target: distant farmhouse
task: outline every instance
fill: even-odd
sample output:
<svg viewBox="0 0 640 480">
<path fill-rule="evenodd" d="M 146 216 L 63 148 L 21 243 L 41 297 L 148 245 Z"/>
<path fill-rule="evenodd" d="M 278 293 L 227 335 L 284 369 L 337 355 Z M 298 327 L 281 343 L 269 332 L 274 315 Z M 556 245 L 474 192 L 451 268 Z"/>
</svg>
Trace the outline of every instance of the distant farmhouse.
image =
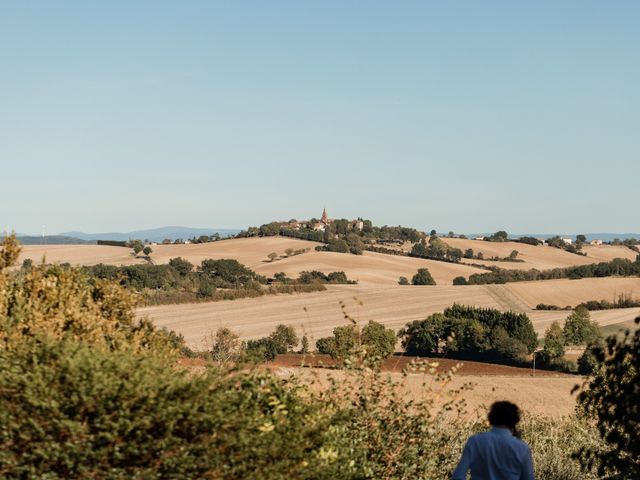
<svg viewBox="0 0 640 480">
<path fill-rule="evenodd" d="M 590 245 L 594 246 L 598 246 L 603 245 L 603 241 L 599 239 L 595 239 L 590 242 Z"/>
</svg>

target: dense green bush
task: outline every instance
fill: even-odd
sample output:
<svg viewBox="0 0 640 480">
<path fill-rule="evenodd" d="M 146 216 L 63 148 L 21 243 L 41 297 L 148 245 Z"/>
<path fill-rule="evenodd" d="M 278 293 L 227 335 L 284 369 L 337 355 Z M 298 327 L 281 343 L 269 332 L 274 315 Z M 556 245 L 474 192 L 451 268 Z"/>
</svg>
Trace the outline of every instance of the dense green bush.
<svg viewBox="0 0 640 480">
<path fill-rule="evenodd" d="M 567 345 L 584 345 L 596 342 L 602 336 L 599 326 L 596 322 L 591 320 L 589 311 L 584 307 L 578 307 L 565 321 L 563 332 L 564 340 Z"/>
<path fill-rule="evenodd" d="M 420 268 L 417 272 L 412 278 L 412 285 L 436 285 L 436 283 L 429 271 L 428 268 Z"/>
<path fill-rule="evenodd" d="M 565 354 L 565 347 L 566 341 L 561 328 L 557 321 L 554 321 L 548 329 L 546 330 L 544 338 L 544 346 L 542 351 L 540 354 L 540 359 L 542 363 L 549 365 L 559 365 Z"/>
<path fill-rule="evenodd" d="M 485 237 L 485 240 L 491 242 L 499 242 L 499 243 L 508 241 L 508 233 L 505 231 L 499 231 L 489 236 Z"/>
<path fill-rule="evenodd" d="M 301 284 L 311 284 L 315 283 L 328 284 L 354 284 L 358 282 L 349 280 L 344 271 L 332 272 L 327 275 L 319 271 L 302 271 L 299 276 L 297 281 Z"/>
<path fill-rule="evenodd" d="M 250 358 L 257 361 L 264 360 L 269 361 L 274 360 L 276 355 L 288 353 L 292 351 L 294 347 L 298 344 L 299 340 L 293 327 L 281 324 L 267 337 L 255 340 L 249 340 L 246 345 L 246 351 Z"/>
<path fill-rule="evenodd" d="M 454 305 L 440 314 L 435 314 L 422 321 L 414 321 L 407 324 L 398 334 L 407 353 L 414 355 L 439 355 L 446 354 L 461 358 L 519 360 L 523 360 L 526 355 L 532 353 L 537 344 L 537 337 L 528 315 L 511 312 L 501 312 L 497 310 Z"/>
<path fill-rule="evenodd" d="M 189 274 L 193 269 L 193 265 L 188 261 L 180 257 L 176 257 L 169 260 L 168 265 L 177 271 L 181 276 L 185 276 Z"/>
<path fill-rule="evenodd" d="M 350 248 L 348 243 L 342 239 L 333 239 L 328 242 L 324 250 L 331 252 L 345 253 L 349 253 Z"/>
<path fill-rule="evenodd" d="M 316 347 L 319 353 L 329 355 L 333 358 L 343 360 L 361 354 L 367 362 L 377 362 L 391 356 L 395 350 L 396 338 L 395 332 L 391 329 L 386 328 L 381 324 L 370 320 L 361 330 L 355 323 L 334 328 L 332 336 L 319 339 L 316 343 Z"/>
<path fill-rule="evenodd" d="M 599 339 L 588 345 L 578 359 L 577 362 L 578 373 L 582 375 L 591 375 L 596 371 L 600 364 L 598 353 L 604 349 L 604 340 Z"/>
<path fill-rule="evenodd" d="M 366 350 L 366 354 L 372 358 L 383 359 L 390 357 L 394 353 L 397 338 L 394 329 L 385 328 L 382 324 L 370 320 L 367 325 L 363 327 L 361 334 L 361 341 Z"/>
<path fill-rule="evenodd" d="M 541 241 L 534 237 L 526 236 L 524 236 L 514 241 L 521 243 L 537 246 L 541 244 Z"/>
<path fill-rule="evenodd" d="M 452 262 L 456 263 L 460 261 L 463 256 L 462 250 L 450 246 L 445 242 L 436 236 L 432 236 L 430 239 L 428 245 L 424 238 L 414 244 L 409 255 L 413 257 L 424 258 L 436 260 Z"/>
</svg>

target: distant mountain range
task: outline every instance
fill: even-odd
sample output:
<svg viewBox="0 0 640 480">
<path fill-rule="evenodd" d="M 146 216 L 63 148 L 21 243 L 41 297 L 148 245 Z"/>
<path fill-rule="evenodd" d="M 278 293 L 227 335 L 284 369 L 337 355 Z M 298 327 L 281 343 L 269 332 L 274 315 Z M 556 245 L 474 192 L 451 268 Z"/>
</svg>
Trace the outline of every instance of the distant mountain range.
<svg viewBox="0 0 640 480">
<path fill-rule="evenodd" d="M 640 240 L 640 233 L 584 233 L 588 241 L 598 239 L 605 242 L 609 242 L 615 239 L 628 239 L 632 238 Z M 558 236 L 575 240 L 577 234 L 550 234 L 530 233 L 514 234 L 509 232 L 509 238 L 519 238 L 524 236 L 528 236 L 536 238 L 546 239 Z M 490 236 L 495 232 L 485 232 L 483 233 L 466 234 L 471 238 L 478 236 Z"/>
<path fill-rule="evenodd" d="M 241 231 L 237 229 L 213 228 L 196 228 L 176 226 L 168 226 L 153 229 L 132 231 L 130 232 L 115 232 L 91 234 L 77 231 L 68 232 L 64 232 L 57 235 L 49 235 L 43 236 L 18 233 L 17 238 L 24 245 L 37 245 L 94 244 L 99 240 L 107 240 L 126 241 L 130 239 L 148 240 L 150 242 L 160 242 L 165 239 L 173 241 L 180 238 L 185 240 L 203 235 L 212 235 L 216 233 L 223 237 L 235 235 Z M 0 234 L 0 241 L 4 236 L 4 234 Z"/>
<path fill-rule="evenodd" d="M 48 245 L 89 244 L 95 244 L 95 241 L 90 241 L 63 235 L 52 235 L 44 236 L 24 235 L 18 234 L 17 237 L 21 244 L 26 245 L 41 245 L 43 244 Z"/>
<path fill-rule="evenodd" d="M 108 240 L 125 241 L 131 239 L 147 240 L 151 242 L 160 242 L 165 239 L 173 240 L 180 239 L 187 239 L 204 235 L 212 235 L 217 233 L 223 237 L 239 233 L 240 229 L 210 228 L 197 228 L 177 226 L 168 226 L 153 229 L 141 230 L 126 232 L 114 232 L 90 234 L 76 231 L 60 233 L 64 237 L 71 237 L 90 242 L 94 242 L 98 240 Z"/>
</svg>

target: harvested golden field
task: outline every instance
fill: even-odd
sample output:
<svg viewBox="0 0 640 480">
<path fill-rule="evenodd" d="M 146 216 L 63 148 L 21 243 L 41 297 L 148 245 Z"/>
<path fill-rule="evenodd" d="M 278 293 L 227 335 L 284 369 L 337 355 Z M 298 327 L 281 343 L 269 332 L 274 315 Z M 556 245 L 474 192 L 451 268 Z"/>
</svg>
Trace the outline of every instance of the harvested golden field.
<svg viewBox="0 0 640 480">
<path fill-rule="evenodd" d="M 488 307 L 501 307 L 485 286 L 407 286 L 337 285 L 328 287 L 328 291 L 295 295 L 282 295 L 208 303 L 154 306 L 139 309 L 139 315 L 148 316 L 158 325 L 173 329 L 184 335 L 187 342 L 193 348 L 200 348 L 204 335 L 222 326 L 226 326 L 237 332 L 244 339 L 253 339 L 268 335 L 278 324 L 282 323 L 295 326 L 299 331 L 314 339 L 329 335 L 336 326 L 344 325 L 346 321 L 340 307 L 340 302 L 344 302 L 348 313 L 361 322 L 375 320 L 397 330 L 410 321 L 424 318 L 430 314 L 438 312 L 456 302 Z"/>
<path fill-rule="evenodd" d="M 262 265 L 255 268 L 256 272 L 269 276 L 282 271 L 295 278 L 302 270 L 317 270 L 327 273 L 333 271 L 344 271 L 350 280 L 356 280 L 362 284 L 379 284 L 396 285 L 400 276 L 405 276 L 410 280 L 419 268 L 428 268 L 437 284 L 441 285 L 451 285 L 455 277 L 460 276 L 467 277 L 475 273 L 483 273 L 483 270 L 471 266 L 408 257 L 366 252 L 362 255 L 351 255 L 329 252 L 314 252 Z"/>
<path fill-rule="evenodd" d="M 92 265 L 100 263 L 119 265 L 127 265 L 145 263 L 144 259 L 139 259 L 134 257 L 130 248 L 112 246 L 94 245 L 29 245 L 22 247 L 22 251 L 19 259 L 20 264 L 29 257 L 35 264 L 41 262 L 44 256 L 47 263 L 53 263 L 58 262 L 63 263 L 67 262 L 73 265 Z"/>
<path fill-rule="evenodd" d="M 616 331 L 620 328 L 628 328 L 633 326 L 633 320 L 640 315 L 640 308 L 630 308 L 626 309 L 616 309 L 590 312 L 591 318 L 604 328 L 604 332 L 608 334 Z M 546 330 L 556 320 L 561 326 L 564 321 L 571 312 L 565 311 L 533 311 L 528 313 L 530 317 L 535 329 L 539 336 L 543 336 Z"/>
<path fill-rule="evenodd" d="M 409 321 L 424 319 L 430 314 L 440 312 L 455 303 L 523 312 L 529 315 L 537 332 L 541 335 L 553 321 L 563 322 L 570 312 L 564 311 L 533 311 L 510 287 L 517 284 L 503 285 L 471 286 L 436 286 L 424 287 L 412 286 L 340 285 L 328 286 L 328 291 L 305 294 L 269 296 L 208 303 L 154 306 L 139 309 L 139 315 L 147 316 L 157 324 L 175 330 L 184 335 L 187 342 L 192 348 L 201 349 L 204 336 L 222 326 L 228 327 L 235 331 L 244 339 L 253 339 L 268 335 L 279 323 L 296 326 L 300 335 L 305 334 L 313 340 L 329 335 L 334 327 L 346 324 L 339 303 L 344 302 L 348 313 L 362 323 L 374 320 L 396 330 L 400 329 Z M 640 314 L 640 309 L 617 309 L 592 312 L 592 318 L 603 326 L 612 325 L 631 321 Z M 554 285 L 565 280 L 542 281 L 553 291 Z"/>
<path fill-rule="evenodd" d="M 541 303 L 562 307 L 569 306 L 573 307 L 583 302 L 591 300 L 606 300 L 613 302 L 622 294 L 631 296 L 640 299 L 640 278 L 632 278 L 609 277 L 605 278 L 590 278 L 575 280 L 562 279 L 558 280 L 506 283 L 507 288 L 531 308 Z"/>
<path fill-rule="evenodd" d="M 473 389 L 464 393 L 464 398 L 467 404 L 467 412 L 477 412 L 484 417 L 490 405 L 496 401 L 506 400 L 517 404 L 525 413 L 551 417 L 560 417 L 569 415 L 574 412 L 576 403 L 576 395 L 570 392 L 575 385 L 582 383 L 582 378 L 573 376 L 560 376 L 556 377 L 540 376 L 505 377 L 489 376 L 455 376 L 450 387 L 459 389 L 463 384 L 472 383 Z M 420 384 L 418 379 L 411 379 L 410 386 L 416 385 L 410 390 L 419 393 Z"/>
<path fill-rule="evenodd" d="M 587 253 L 587 258 L 593 259 L 594 263 L 601 262 L 607 262 L 617 258 L 624 258 L 634 261 L 639 254 L 636 252 L 625 246 L 613 245 L 605 245 L 593 246 L 589 245 L 582 248 L 583 252 Z"/>
<path fill-rule="evenodd" d="M 557 418 L 573 413 L 576 402 L 576 395 L 571 393 L 572 387 L 583 382 L 581 377 L 568 375 L 558 375 L 554 376 L 543 374 L 532 377 L 529 370 L 523 369 L 521 376 L 473 375 L 456 374 L 448 385 L 447 390 L 459 389 L 464 385 L 471 384 L 472 388 L 462 394 L 466 404 L 466 412 L 470 419 L 477 414 L 484 418 L 489 407 L 494 401 L 507 400 L 516 403 L 525 413 Z M 343 382 L 345 372 L 338 370 L 325 371 L 295 368 L 284 368 L 277 372 L 280 376 L 298 375 L 303 381 L 314 381 L 315 388 L 324 388 L 329 382 L 329 378 L 334 378 L 340 386 Z M 406 377 L 399 373 L 389 373 L 388 375 L 401 386 L 402 391 L 412 398 L 417 398 L 424 394 L 423 382 L 431 380 L 420 374 L 411 374 Z"/>
<path fill-rule="evenodd" d="M 153 245 L 151 257 L 155 264 L 165 264 L 173 257 L 181 257 L 198 266 L 205 259 L 233 258 L 262 275 L 271 276 L 277 272 L 284 272 L 294 279 L 301 272 L 307 270 L 317 270 L 327 273 L 334 271 L 344 271 L 350 279 L 358 281 L 363 284 L 397 284 L 400 275 L 411 278 L 419 268 L 428 268 L 437 283 L 450 285 L 455 277 L 480 273 L 484 270 L 462 264 L 455 264 L 428 260 L 366 252 L 362 255 L 356 255 L 315 251 L 315 247 L 321 244 L 285 237 L 276 236 L 233 239 L 201 244 Z M 90 245 L 56 245 L 54 246 L 25 246 L 20 261 L 26 258 L 31 258 L 35 261 L 40 261 L 44 253 L 48 262 L 68 262 L 74 265 L 91 265 L 101 263 L 116 265 L 128 265 L 138 263 L 144 263 L 144 259 L 136 259 L 131 254 L 131 248 Z M 287 249 L 308 251 L 303 254 L 287 257 L 285 253 Z M 267 256 L 273 252 L 282 257 L 272 262 L 269 261 Z"/>
<path fill-rule="evenodd" d="M 315 247 L 322 244 L 286 237 L 275 236 L 273 237 L 259 237 L 232 239 L 215 242 L 198 244 L 159 245 L 153 246 L 152 259 L 156 264 L 165 264 L 172 258 L 181 257 L 198 266 L 205 259 L 233 258 L 253 270 L 269 261 L 267 257 L 272 252 L 285 256 L 285 250 L 290 248 L 294 250 L 308 249 L 313 251 Z M 285 260 L 279 260 L 273 263 L 277 264 Z"/>
<path fill-rule="evenodd" d="M 473 259 L 462 259 L 467 263 L 475 263 L 487 265 L 492 265 L 507 269 L 530 269 L 535 268 L 541 270 L 591 264 L 610 260 L 618 257 L 635 259 L 635 256 L 630 256 L 631 250 L 625 247 L 617 247 L 604 245 L 597 247 L 588 247 L 585 251 L 589 255 L 585 256 L 570 253 L 553 247 L 545 246 L 536 246 L 514 242 L 493 242 L 451 238 L 441 238 L 449 245 L 462 250 L 473 249 L 475 254 L 481 252 L 485 258 L 496 257 L 503 258 L 508 257 L 513 250 L 517 250 L 519 254 L 517 258 L 524 262 L 511 262 L 481 261 Z"/>
<path fill-rule="evenodd" d="M 400 275 L 411 278 L 419 268 L 427 267 L 438 284 L 452 284 L 453 279 L 458 276 L 468 276 L 474 273 L 481 273 L 483 270 L 468 266 L 428 260 L 366 252 L 362 255 L 356 255 L 328 252 L 318 252 L 314 250 L 318 243 L 282 237 L 255 237 L 227 240 L 204 244 L 178 245 L 159 245 L 153 247 L 152 259 L 157 263 L 166 263 L 172 258 L 180 256 L 197 265 L 203 260 L 209 258 L 234 258 L 263 276 L 272 276 L 278 272 L 283 272 L 294 279 L 301 272 L 307 270 L 316 270 L 328 273 L 335 271 L 344 271 L 350 280 L 356 280 L 362 284 L 397 284 Z M 284 257 L 286 248 L 297 249 L 311 249 L 306 253 L 269 262 L 266 256 L 272 251 Z"/>
</svg>

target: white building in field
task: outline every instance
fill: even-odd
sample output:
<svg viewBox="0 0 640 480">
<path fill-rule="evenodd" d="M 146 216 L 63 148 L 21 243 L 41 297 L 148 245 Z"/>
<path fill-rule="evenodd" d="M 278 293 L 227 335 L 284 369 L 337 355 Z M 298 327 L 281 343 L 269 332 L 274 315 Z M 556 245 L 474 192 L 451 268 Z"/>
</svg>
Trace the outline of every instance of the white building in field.
<svg viewBox="0 0 640 480">
<path fill-rule="evenodd" d="M 591 241 L 590 240 L 590 245 L 594 246 L 598 246 L 603 245 L 603 241 L 599 239 L 595 239 Z"/>
<path fill-rule="evenodd" d="M 567 245 L 571 245 L 573 244 L 573 240 L 570 238 L 562 238 L 562 241 Z"/>
</svg>

